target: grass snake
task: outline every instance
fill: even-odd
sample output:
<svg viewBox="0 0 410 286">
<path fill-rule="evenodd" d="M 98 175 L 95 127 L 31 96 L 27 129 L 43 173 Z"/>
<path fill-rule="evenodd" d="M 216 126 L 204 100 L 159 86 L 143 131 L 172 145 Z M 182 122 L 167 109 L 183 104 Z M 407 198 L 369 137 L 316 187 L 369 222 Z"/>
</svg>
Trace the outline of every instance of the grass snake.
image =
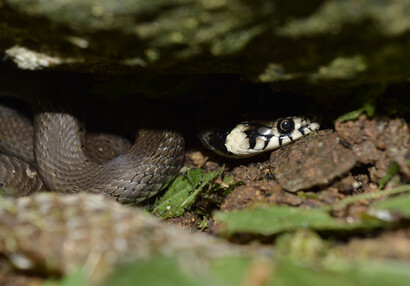
<svg viewBox="0 0 410 286">
<path fill-rule="evenodd" d="M 138 203 L 156 194 L 166 187 L 178 173 L 183 163 L 184 149 L 184 139 L 180 132 L 168 126 L 161 129 L 139 129 L 134 143 L 130 146 L 125 145 L 116 150 L 106 144 L 115 141 L 117 145 L 122 140 L 114 137 L 102 139 L 97 136 L 86 135 L 83 123 L 74 115 L 62 109 L 52 107 L 52 101 L 57 101 L 56 97 L 48 101 L 36 96 L 32 103 L 34 110 L 34 127 L 29 120 L 17 112 L 7 107 L 0 107 L 0 151 L 4 154 L 0 154 L 0 187 L 7 189 L 16 189 L 20 196 L 46 189 L 66 193 L 83 191 L 107 194 L 122 202 L 131 203 Z M 247 157 L 285 145 L 317 129 L 319 125 L 310 118 L 292 116 L 269 121 L 248 121 L 240 123 L 228 130 L 224 129 L 204 130 L 199 137 L 205 146 L 221 155 L 229 157 Z M 7 88 L 11 84 L 3 82 L 0 95 L 15 95 L 16 91 L 9 92 Z M 100 157 L 93 150 L 106 150 L 109 155 Z"/>
</svg>

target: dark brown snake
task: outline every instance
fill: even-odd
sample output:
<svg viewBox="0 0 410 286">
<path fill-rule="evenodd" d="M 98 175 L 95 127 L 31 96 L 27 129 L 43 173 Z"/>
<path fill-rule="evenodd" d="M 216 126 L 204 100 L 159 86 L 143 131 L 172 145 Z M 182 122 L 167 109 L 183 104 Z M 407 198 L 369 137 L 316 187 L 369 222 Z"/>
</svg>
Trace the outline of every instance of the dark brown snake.
<svg viewBox="0 0 410 286">
<path fill-rule="evenodd" d="M 65 193 L 71 193 L 83 191 L 94 193 L 102 193 L 114 197 L 120 202 L 129 203 L 138 203 L 156 194 L 167 186 L 179 171 L 182 165 L 184 149 L 184 139 L 177 131 L 169 128 L 153 130 L 149 129 L 140 129 L 132 146 L 114 136 L 103 138 L 98 135 L 85 135 L 83 125 L 75 116 L 57 109 L 43 107 L 55 105 L 50 99 L 45 105 L 36 97 L 34 101 L 34 125 L 18 112 L 7 107 L 0 107 L 0 153 L 0 184 L 0 188 L 10 191 L 15 195 L 25 195 L 45 189 Z M 15 96 L 14 92 L 7 92 L 3 84 L 0 96 Z M 116 141 L 117 149 L 110 147 L 109 141 Z"/>
<path fill-rule="evenodd" d="M 34 123 L 34 151 L 39 172 L 45 183 L 50 189 L 65 192 L 87 191 L 108 194 L 123 202 L 138 203 L 156 194 L 165 187 L 175 177 L 182 165 L 184 144 L 182 136 L 173 130 L 140 130 L 134 144 L 129 150 L 106 161 L 100 162 L 94 161 L 87 156 L 85 150 L 85 139 L 80 122 L 70 114 L 52 113 L 40 113 L 35 116 Z"/>
<path fill-rule="evenodd" d="M 184 146 L 183 138 L 178 132 L 171 130 L 140 130 L 134 144 L 126 151 L 108 160 L 99 160 L 96 155 L 90 156 L 87 151 L 84 132 L 81 124 L 76 118 L 69 114 L 47 112 L 36 114 L 34 118 L 34 131 L 18 113 L 5 107 L 0 107 L 0 122 L 9 126 L 1 132 L 2 141 L 0 147 L 11 156 L 0 154 L 0 180 L 3 188 L 14 188 L 25 194 L 44 189 L 43 181 L 48 189 L 64 193 L 84 191 L 107 194 L 122 202 L 137 203 L 156 194 L 161 190 L 175 177 L 182 165 Z M 88 136 L 88 145 L 92 145 L 99 150 L 98 137 Z M 33 166 L 34 161 L 40 176 L 38 177 Z M 33 153 L 31 146 L 34 146 L 34 158 Z M 30 138 L 34 133 L 34 141 Z M 20 142 L 16 146 L 13 142 Z"/>
</svg>

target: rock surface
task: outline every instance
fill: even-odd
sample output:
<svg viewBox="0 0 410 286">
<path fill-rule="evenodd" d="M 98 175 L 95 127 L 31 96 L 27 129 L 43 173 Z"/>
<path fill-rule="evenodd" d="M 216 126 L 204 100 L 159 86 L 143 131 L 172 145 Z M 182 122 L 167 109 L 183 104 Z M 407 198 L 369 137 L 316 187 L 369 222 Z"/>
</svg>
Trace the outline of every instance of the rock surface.
<svg viewBox="0 0 410 286">
<path fill-rule="evenodd" d="M 107 274 L 112 268 L 116 264 L 138 258 L 146 258 L 157 254 L 162 255 L 179 257 L 182 264 L 200 265 L 205 266 L 207 262 L 219 257 L 239 254 L 238 249 L 221 240 L 212 237 L 199 234 L 193 234 L 162 223 L 141 211 L 124 206 L 100 195 L 87 194 L 65 195 L 43 193 L 16 199 L 0 199 L 0 252 L 8 257 L 10 261 L 19 270 L 39 270 L 45 273 L 53 273 L 68 274 L 84 267 L 88 276 L 94 279 L 98 279 Z M 192 267 L 191 271 L 198 270 Z"/>
<path fill-rule="evenodd" d="M 328 134 L 332 131 L 323 131 L 311 138 L 303 139 L 293 144 L 291 148 L 285 149 L 285 152 L 273 152 L 270 160 L 273 167 L 273 174 L 281 186 L 286 190 L 291 192 L 295 192 L 312 188 L 316 186 L 326 185 L 334 179 L 346 173 L 355 165 L 356 161 L 354 153 L 340 144 L 336 133 Z M 306 144 L 309 139 L 313 142 Z"/>
<path fill-rule="evenodd" d="M 22 69 L 57 69 L 113 75 L 153 70 L 171 73 L 236 73 L 244 75 L 253 81 L 286 83 L 290 80 L 307 80 L 311 82 L 323 82 L 351 79 L 358 79 L 373 82 L 383 77 L 384 82 L 401 81 L 408 76 L 410 41 L 409 0 L 374 1 L 346 1 L 320 0 L 303 3 L 299 1 L 191 0 L 170 1 L 166 0 L 117 1 L 111 0 L 61 0 L 51 1 L 1 0 L 0 5 L 0 50 Z"/>
</svg>

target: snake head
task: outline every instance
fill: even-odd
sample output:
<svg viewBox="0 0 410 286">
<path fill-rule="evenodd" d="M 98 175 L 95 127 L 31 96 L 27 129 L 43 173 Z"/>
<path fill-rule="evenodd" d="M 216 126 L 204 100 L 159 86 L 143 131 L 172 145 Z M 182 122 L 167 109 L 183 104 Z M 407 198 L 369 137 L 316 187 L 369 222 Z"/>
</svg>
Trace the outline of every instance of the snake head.
<svg viewBox="0 0 410 286">
<path fill-rule="evenodd" d="M 205 130 L 200 132 L 199 137 L 204 146 L 222 156 L 230 158 L 241 158 L 254 156 L 264 152 L 274 150 L 292 142 L 306 135 L 318 130 L 320 126 L 318 116 L 313 115 L 283 117 L 272 121 L 244 121 L 229 129 L 221 129 Z"/>
</svg>

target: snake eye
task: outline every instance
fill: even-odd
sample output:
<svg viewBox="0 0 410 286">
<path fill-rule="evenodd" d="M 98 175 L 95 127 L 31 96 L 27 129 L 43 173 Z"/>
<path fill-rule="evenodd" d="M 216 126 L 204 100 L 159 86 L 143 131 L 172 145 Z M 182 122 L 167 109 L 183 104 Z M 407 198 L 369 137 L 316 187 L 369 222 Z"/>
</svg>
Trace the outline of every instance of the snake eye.
<svg viewBox="0 0 410 286">
<path fill-rule="evenodd" d="M 282 119 L 278 121 L 277 126 L 277 130 L 282 134 L 287 134 L 291 133 L 294 129 L 295 128 L 295 124 L 293 120 L 291 119 Z"/>
</svg>

